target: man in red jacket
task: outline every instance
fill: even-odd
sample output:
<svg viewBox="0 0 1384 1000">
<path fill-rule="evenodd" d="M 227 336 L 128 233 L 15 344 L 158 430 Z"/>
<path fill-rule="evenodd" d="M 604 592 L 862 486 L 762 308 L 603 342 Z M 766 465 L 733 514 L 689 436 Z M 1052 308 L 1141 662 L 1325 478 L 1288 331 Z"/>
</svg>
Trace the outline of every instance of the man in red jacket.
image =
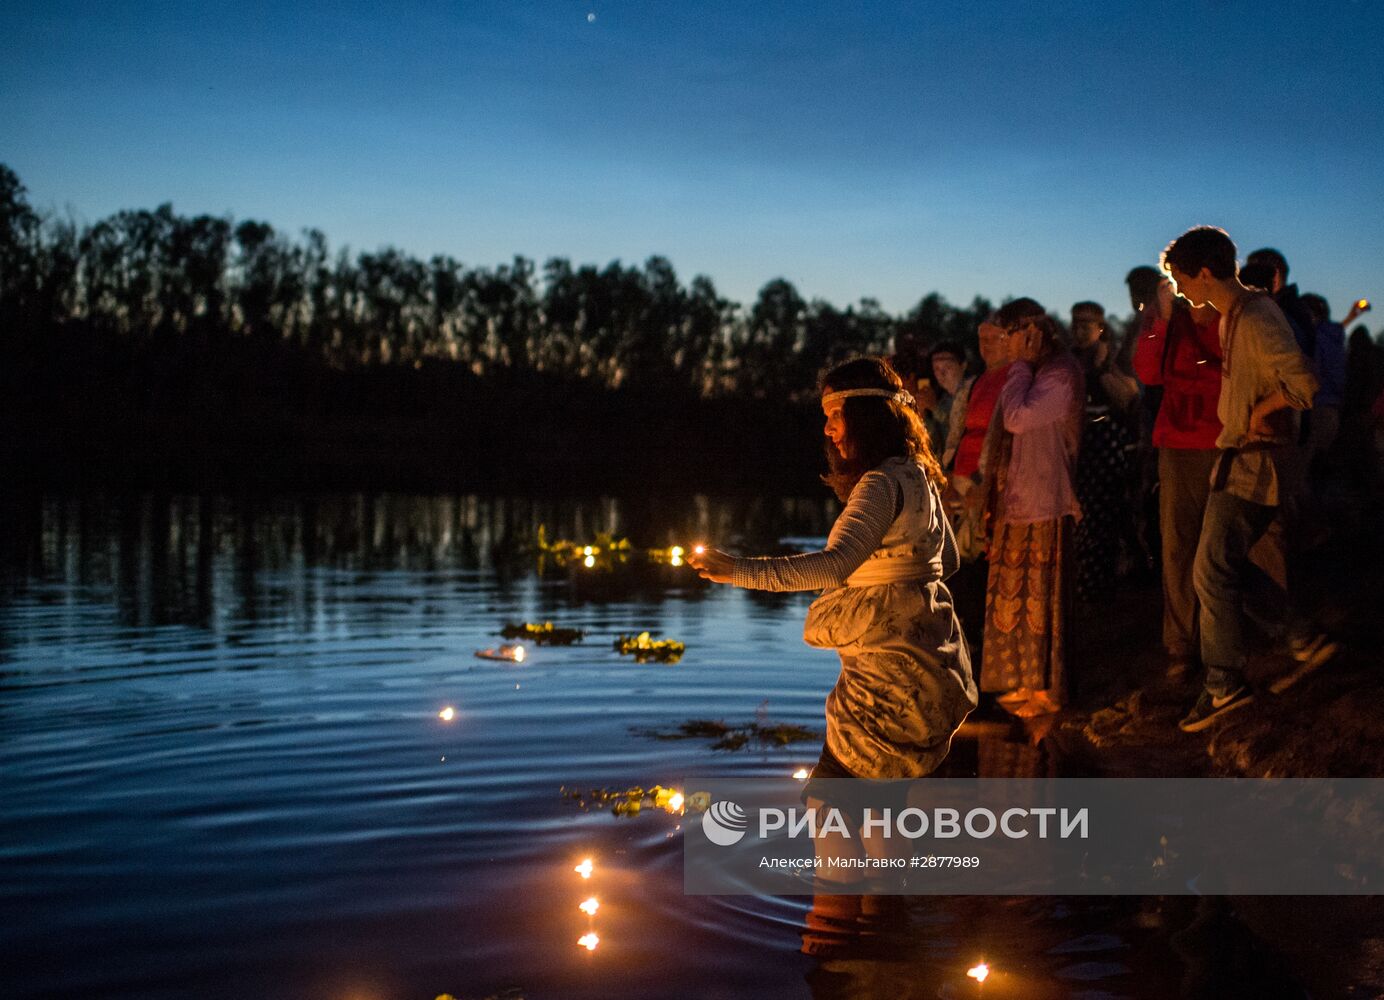
<svg viewBox="0 0 1384 1000">
<path fill-rule="evenodd" d="M 1153 429 L 1152 444 L 1158 449 L 1159 523 L 1162 540 L 1162 576 L 1164 600 L 1163 643 L 1169 660 L 1168 677 L 1181 677 L 1199 660 L 1198 605 L 1193 585 L 1192 571 L 1210 486 L 1210 475 L 1217 456 L 1216 440 L 1222 428 L 1216 412 L 1221 385 L 1221 351 L 1218 313 L 1209 306 L 1191 308 L 1177 300 L 1170 282 L 1164 278 L 1144 310 L 1133 362 L 1136 377 L 1146 386 L 1163 386 L 1163 394 Z"/>
</svg>

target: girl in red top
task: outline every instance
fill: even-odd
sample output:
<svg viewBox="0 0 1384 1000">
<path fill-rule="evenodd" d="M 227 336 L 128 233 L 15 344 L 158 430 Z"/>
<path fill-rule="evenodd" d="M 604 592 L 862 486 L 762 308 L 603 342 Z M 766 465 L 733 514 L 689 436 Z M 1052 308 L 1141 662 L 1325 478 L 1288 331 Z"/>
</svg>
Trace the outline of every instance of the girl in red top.
<svg viewBox="0 0 1384 1000">
<path fill-rule="evenodd" d="M 1168 655 L 1170 676 L 1179 676 L 1196 664 L 1199 655 L 1198 610 L 1191 574 L 1209 490 L 1210 474 L 1217 455 L 1215 443 L 1222 427 L 1216 411 L 1221 385 L 1221 351 L 1218 314 L 1211 307 L 1191 308 L 1176 300 L 1168 280 L 1162 280 L 1155 298 L 1146 308 L 1133 361 L 1135 374 L 1144 385 L 1162 385 L 1163 395 L 1154 426 L 1152 442 L 1159 450 L 1159 497 L 1164 603 L 1163 642 Z"/>
</svg>

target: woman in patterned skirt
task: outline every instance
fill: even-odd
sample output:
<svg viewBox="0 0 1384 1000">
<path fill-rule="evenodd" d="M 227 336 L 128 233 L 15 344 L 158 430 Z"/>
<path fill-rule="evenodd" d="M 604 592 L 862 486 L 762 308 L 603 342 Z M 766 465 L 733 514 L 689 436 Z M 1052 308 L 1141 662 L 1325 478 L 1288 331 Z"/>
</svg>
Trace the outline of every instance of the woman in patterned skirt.
<svg viewBox="0 0 1384 1000">
<path fill-rule="evenodd" d="M 1006 331 L 1011 361 L 987 442 L 990 541 L 981 689 L 999 694 L 999 703 L 1018 716 L 1030 717 L 1057 711 L 1066 697 L 1065 648 L 1072 572 L 1070 549 L 1074 522 L 1082 516 L 1073 485 L 1084 405 L 1084 378 L 1078 362 L 1057 343 L 1057 326 L 1036 301 L 1024 297 L 1006 305 L 997 313 L 996 322 Z"/>
</svg>

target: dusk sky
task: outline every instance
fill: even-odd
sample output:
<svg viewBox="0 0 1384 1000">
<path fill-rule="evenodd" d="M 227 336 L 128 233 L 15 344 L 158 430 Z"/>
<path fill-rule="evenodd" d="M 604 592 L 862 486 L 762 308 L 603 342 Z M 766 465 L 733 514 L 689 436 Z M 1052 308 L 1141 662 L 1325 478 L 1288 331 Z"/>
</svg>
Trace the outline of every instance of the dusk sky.
<svg viewBox="0 0 1384 1000">
<path fill-rule="evenodd" d="M 1301 288 L 1326 294 L 1338 319 L 1356 296 L 1384 297 L 1384 5 L 1374 2 L 1076 4 L 539 2 L 319 5 L 9 3 L 0 9 L 0 160 L 18 172 L 35 206 L 93 221 L 115 210 L 173 203 L 176 211 L 261 219 L 291 233 L 310 225 L 358 251 L 393 244 L 421 257 L 445 251 L 471 266 L 562 255 L 579 264 L 668 256 L 683 281 L 705 272 L 725 295 L 748 305 L 764 282 L 783 275 L 805 295 L 845 305 L 869 295 L 899 313 L 933 289 L 955 302 L 1029 294 L 1060 313 L 1082 297 L 1128 312 L 1122 277 L 1191 224 L 1224 225 L 1243 252 L 1271 244 L 1284 251 Z"/>
</svg>

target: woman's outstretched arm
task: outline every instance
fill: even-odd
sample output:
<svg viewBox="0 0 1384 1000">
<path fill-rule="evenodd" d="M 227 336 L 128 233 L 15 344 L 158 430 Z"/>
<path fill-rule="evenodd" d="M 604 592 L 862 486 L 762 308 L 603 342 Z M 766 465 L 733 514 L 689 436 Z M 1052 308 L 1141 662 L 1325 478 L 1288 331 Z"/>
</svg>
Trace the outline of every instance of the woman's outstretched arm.
<svg viewBox="0 0 1384 1000">
<path fill-rule="evenodd" d="M 731 560 L 730 583 L 743 588 L 777 591 L 817 590 L 840 585 L 878 548 L 887 530 L 897 515 L 901 497 L 896 482 L 885 473 L 874 471 L 865 474 L 854 488 L 843 511 L 833 526 L 825 550 L 783 557 L 737 558 Z"/>
</svg>

